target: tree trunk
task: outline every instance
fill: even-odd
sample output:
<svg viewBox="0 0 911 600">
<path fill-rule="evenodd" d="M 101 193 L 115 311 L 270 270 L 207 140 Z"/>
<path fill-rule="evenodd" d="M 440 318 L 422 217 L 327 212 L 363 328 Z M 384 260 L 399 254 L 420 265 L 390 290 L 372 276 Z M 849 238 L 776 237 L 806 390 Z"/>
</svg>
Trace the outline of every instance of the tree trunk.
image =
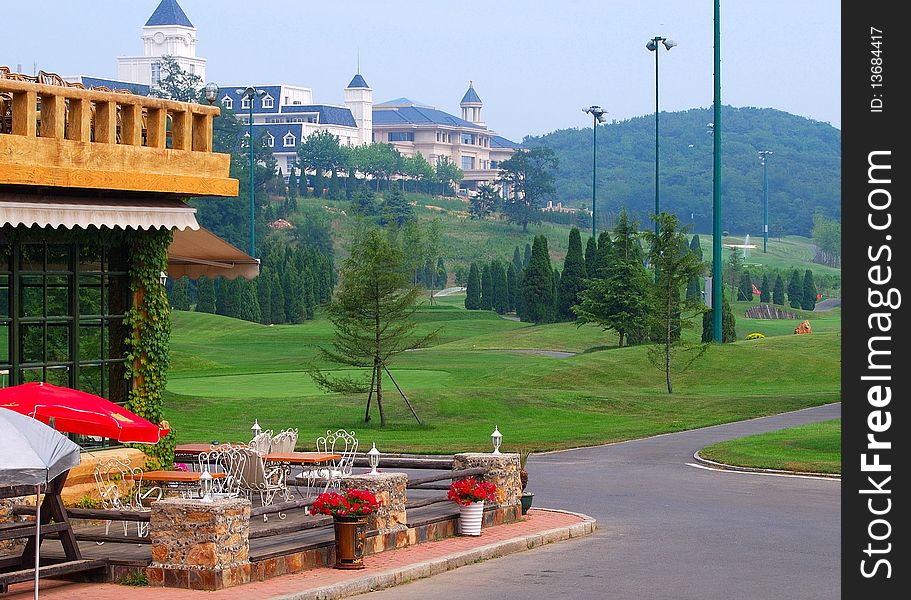
<svg viewBox="0 0 911 600">
<path fill-rule="evenodd" d="M 380 414 L 381 426 L 386 426 L 386 418 L 384 408 L 382 401 L 382 365 L 378 363 L 376 369 L 376 378 L 377 382 L 376 386 L 377 396 L 377 406 Z"/>
<path fill-rule="evenodd" d="M 372 375 L 371 382 L 366 407 L 364 423 L 369 423 L 371 419 L 370 414 L 370 407 L 371 401 L 374 391 L 374 386 L 376 378 L 376 361 L 372 371 Z"/>
</svg>

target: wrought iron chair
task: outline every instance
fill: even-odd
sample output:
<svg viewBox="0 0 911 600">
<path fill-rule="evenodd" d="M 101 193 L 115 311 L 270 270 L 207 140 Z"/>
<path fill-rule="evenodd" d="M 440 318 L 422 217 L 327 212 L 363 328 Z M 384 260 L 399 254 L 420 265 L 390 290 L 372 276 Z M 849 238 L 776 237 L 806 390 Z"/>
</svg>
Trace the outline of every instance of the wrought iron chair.
<svg viewBox="0 0 911 600">
<path fill-rule="evenodd" d="M 159 486 L 153 486 L 143 492 L 142 487 L 142 478 L 143 472 L 141 468 L 131 466 L 129 462 L 114 458 L 103 461 L 96 466 L 93 474 L 101 500 L 103 509 L 122 511 L 150 512 L 151 508 L 145 504 L 161 499 L 163 491 Z M 149 532 L 149 521 L 136 521 L 137 537 L 146 537 Z M 124 536 L 128 535 L 129 521 L 122 521 Z M 107 520 L 104 534 L 108 535 L 112 521 Z M 127 489 L 127 481 L 132 481 L 132 487 Z M 96 542 L 99 546 L 105 542 Z"/>
<path fill-rule="evenodd" d="M 214 499 L 235 498 L 241 495 L 241 485 L 246 455 L 239 451 L 241 447 L 228 445 L 220 445 L 207 452 L 200 454 L 198 459 L 200 472 L 208 471 L 210 473 L 225 473 L 224 477 L 213 478 L 211 495 Z M 200 487 L 199 494 L 202 495 L 203 491 Z"/>
<path fill-rule="evenodd" d="M 287 493 L 284 468 L 280 465 L 266 467 L 263 455 L 250 447 L 237 447 L 236 452 L 243 457 L 243 464 L 241 468 L 240 493 L 252 501 L 254 494 L 259 494 L 262 507 L 271 505 L 277 495 L 286 496 Z M 286 516 L 285 513 L 279 512 L 279 518 L 283 520 Z M 268 521 L 268 514 L 263 514 L 263 520 Z"/>
<path fill-rule="evenodd" d="M 271 447 L 273 434 L 273 430 L 264 430 L 253 437 L 253 439 L 249 442 L 248 447 L 254 450 L 261 455 L 267 454 L 271 451 Z"/>
<path fill-rule="evenodd" d="M 340 489 L 341 479 L 352 474 L 353 462 L 358 446 L 358 441 L 354 431 L 349 432 L 343 429 L 339 429 L 334 432 L 328 429 L 325 436 L 318 437 L 316 443 L 318 452 L 337 454 L 342 456 L 323 467 L 312 468 L 301 473 L 297 479 L 307 479 L 308 487 L 314 487 L 318 480 L 322 486 L 324 492 L 331 488 Z"/>
<path fill-rule="evenodd" d="M 282 430 L 271 439 L 270 449 L 270 453 L 284 453 L 293 452 L 295 449 L 298 437 L 298 428 Z"/>
</svg>

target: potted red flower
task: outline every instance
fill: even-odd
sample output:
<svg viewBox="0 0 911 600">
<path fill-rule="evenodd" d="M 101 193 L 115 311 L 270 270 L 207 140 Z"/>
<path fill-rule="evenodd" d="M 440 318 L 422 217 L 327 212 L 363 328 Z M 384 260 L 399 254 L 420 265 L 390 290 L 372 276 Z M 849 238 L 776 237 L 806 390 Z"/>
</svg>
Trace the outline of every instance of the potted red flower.
<svg viewBox="0 0 911 600">
<path fill-rule="evenodd" d="M 473 477 L 455 481 L 451 484 L 448 494 L 448 498 L 456 502 L 460 509 L 459 530 L 462 535 L 480 535 L 484 505 L 487 500 L 494 501 L 496 497 L 496 487 L 493 483 L 477 480 Z"/>
<path fill-rule="evenodd" d="M 335 492 L 328 492 L 320 494 L 312 505 L 311 513 L 329 515 L 333 517 L 336 543 L 336 559 L 335 568 L 344 569 L 364 569 L 363 559 L 368 521 L 367 517 L 377 511 L 380 505 L 374 494 L 368 490 L 350 488 L 343 493 Z"/>
</svg>

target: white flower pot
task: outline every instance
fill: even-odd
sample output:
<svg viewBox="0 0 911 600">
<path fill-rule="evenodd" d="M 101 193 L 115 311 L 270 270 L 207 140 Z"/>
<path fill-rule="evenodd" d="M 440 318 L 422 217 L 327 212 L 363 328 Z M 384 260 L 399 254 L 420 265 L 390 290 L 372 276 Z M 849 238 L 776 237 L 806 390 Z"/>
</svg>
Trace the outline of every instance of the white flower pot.
<svg viewBox="0 0 911 600">
<path fill-rule="evenodd" d="M 462 535 L 480 536 L 481 532 L 481 528 L 483 519 L 484 501 L 473 502 L 467 505 L 460 505 L 459 532 Z"/>
</svg>

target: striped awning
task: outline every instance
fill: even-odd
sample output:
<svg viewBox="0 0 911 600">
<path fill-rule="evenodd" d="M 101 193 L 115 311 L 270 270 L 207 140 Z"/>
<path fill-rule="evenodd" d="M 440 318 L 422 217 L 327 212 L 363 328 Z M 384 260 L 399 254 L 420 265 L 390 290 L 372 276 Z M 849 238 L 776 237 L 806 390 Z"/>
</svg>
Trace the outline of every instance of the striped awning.
<svg viewBox="0 0 911 600">
<path fill-rule="evenodd" d="M 123 199 L 113 198 L 107 199 L 33 195 L 0 193 L 0 225 L 49 227 L 71 229 L 76 227 L 87 228 L 91 226 L 127 229 L 140 229 L 175 228 L 179 230 L 200 228 L 195 216 L 196 210 L 179 199 L 169 200 Z"/>
</svg>

